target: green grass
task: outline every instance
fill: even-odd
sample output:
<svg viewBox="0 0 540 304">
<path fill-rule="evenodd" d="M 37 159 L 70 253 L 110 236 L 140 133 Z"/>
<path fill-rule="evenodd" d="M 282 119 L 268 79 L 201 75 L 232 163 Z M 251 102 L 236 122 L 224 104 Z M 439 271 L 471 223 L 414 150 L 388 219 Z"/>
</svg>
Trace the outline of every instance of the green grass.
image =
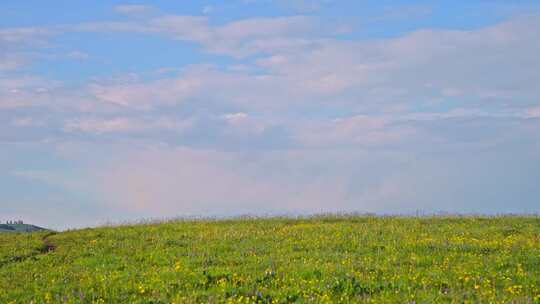
<svg viewBox="0 0 540 304">
<path fill-rule="evenodd" d="M 45 234 L 41 233 L 21 233 L 7 232 L 5 233 L 0 233 L 0 273 L 2 278 L 6 278 L 4 268 L 7 264 L 16 263 L 38 254 L 43 245 L 43 241 L 42 239 Z M 0 287 L 4 287 L 2 283 L 0 283 Z"/>
<path fill-rule="evenodd" d="M 303 219 L 245 219 L 214 221 L 184 221 L 68 231 L 47 236 L 47 233 L 18 234 L 0 234 L 0 303 L 291 303 L 356 303 L 540 303 L 540 219 L 536 217 L 424 217 L 418 218 L 339 216 L 328 216 Z"/>
</svg>

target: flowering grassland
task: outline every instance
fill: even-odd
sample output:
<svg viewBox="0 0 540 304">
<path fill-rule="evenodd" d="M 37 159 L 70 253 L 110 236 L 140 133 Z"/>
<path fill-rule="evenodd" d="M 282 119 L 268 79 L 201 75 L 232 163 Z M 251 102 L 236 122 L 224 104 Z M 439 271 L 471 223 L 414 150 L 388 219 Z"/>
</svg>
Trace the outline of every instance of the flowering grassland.
<svg viewBox="0 0 540 304">
<path fill-rule="evenodd" d="M 42 232 L 38 233 L 24 234 L 14 233 L 8 232 L 10 233 L 0 233 L 0 267 L 6 264 L 18 262 L 29 258 L 40 253 L 43 247 L 42 237 L 47 234 Z"/>
<path fill-rule="evenodd" d="M 286 218 L 183 221 L 69 231 L 46 236 L 42 233 L 0 235 L 0 303 L 312 303 L 540 303 L 540 217 L 413 217 L 327 216 L 301 219 Z M 43 251 L 44 242 L 55 245 L 53 250 Z"/>
</svg>

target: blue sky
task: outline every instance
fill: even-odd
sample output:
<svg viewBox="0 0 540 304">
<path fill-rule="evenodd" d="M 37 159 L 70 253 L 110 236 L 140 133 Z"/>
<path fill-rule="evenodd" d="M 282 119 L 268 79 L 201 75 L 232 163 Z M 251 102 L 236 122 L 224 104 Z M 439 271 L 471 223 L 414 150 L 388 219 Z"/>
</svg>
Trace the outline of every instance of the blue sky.
<svg viewBox="0 0 540 304">
<path fill-rule="evenodd" d="M 495 213 L 540 212 L 540 99 L 540 32 L 540 4 L 536 1 L 344 1 L 322 0 L 154 1 L 150 2 L 102 1 L 4 1 L 0 10 L 0 184 L 0 220 L 18 218 L 54 228 L 91 226 L 113 221 L 197 215 L 210 216 L 249 214 L 305 214 L 321 212 L 373 212 L 385 214 L 424 212 Z"/>
</svg>

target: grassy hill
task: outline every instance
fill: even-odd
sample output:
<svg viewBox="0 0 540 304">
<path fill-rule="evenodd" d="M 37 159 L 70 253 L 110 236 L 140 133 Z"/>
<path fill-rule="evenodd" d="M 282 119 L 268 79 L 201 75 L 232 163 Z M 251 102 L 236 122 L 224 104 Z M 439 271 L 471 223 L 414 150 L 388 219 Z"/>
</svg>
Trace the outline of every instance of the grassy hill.
<svg viewBox="0 0 540 304">
<path fill-rule="evenodd" d="M 0 232 L 32 232 L 36 231 L 45 230 L 45 229 L 34 225 L 26 224 L 0 224 Z"/>
<path fill-rule="evenodd" d="M 78 230 L 59 233 L 41 232 L 26 234 L 0 233 L 0 277 L 9 279 L 0 281 L 0 303 L 125 303 L 373 303 L 540 303 L 540 219 L 536 217 L 432 217 L 416 218 L 347 216 L 343 217 L 328 216 L 299 219 L 288 218 L 187 221 Z"/>
</svg>

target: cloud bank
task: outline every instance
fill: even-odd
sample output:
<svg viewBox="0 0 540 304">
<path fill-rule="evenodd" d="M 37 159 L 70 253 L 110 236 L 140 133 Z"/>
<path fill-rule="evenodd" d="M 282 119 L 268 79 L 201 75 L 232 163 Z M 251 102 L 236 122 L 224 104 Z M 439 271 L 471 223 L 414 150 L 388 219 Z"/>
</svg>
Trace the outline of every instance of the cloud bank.
<svg viewBox="0 0 540 304">
<path fill-rule="evenodd" d="M 540 138 L 539 86 L 540 20 L 536 14 L 514 16 L 490 25 L 471 29 L 417 28 L 397 37 L 355 38 L 321 17 L 302 15 L 245 18 L 216 22 L 209 16 L 171 14 L 146 5 L 121 5 L 113 8 L 122 18 L 49 27 L 0 28 L 0 97 L 0 142 L 4 156 L 0 158 L 1 177 L 14 186 L 0 197 L 0 202 L 26 201 L 19 209 L 10 203 L 9 214 L 25 214 L 31 207 L 66 206 L 75 223 L 94 224 L 104 220 L 155 216 L 307 213 L 343 211 L 405 213 L 417 210 L 463 212 L 537 212 L 540 195 L 533 182 L 538 179 Z M 196 48 L 204 60 L 181 66 L 167 66 L 143 72 L 124 72 L 90 77 L 81 81 L 54 78 L 31 71 L 32 65 L 45 59 L 45 50 L 69 35 L 88 37 L 107 35 L 135 36 L 139 39 L 157 39 Z M 64 60 L 91 62 L 96 55 L 71 44 Z M 41 202 L 21 194 L 24 187 L 33 187 L 46 196 Z M 326 4 L 312 1 L 304 2 L 315 12 Z M 32 218 L 47 223 L 47 219 L 35 213 Z M 160 60 L 149 55 L 141 60 Z"/>
</svg>

